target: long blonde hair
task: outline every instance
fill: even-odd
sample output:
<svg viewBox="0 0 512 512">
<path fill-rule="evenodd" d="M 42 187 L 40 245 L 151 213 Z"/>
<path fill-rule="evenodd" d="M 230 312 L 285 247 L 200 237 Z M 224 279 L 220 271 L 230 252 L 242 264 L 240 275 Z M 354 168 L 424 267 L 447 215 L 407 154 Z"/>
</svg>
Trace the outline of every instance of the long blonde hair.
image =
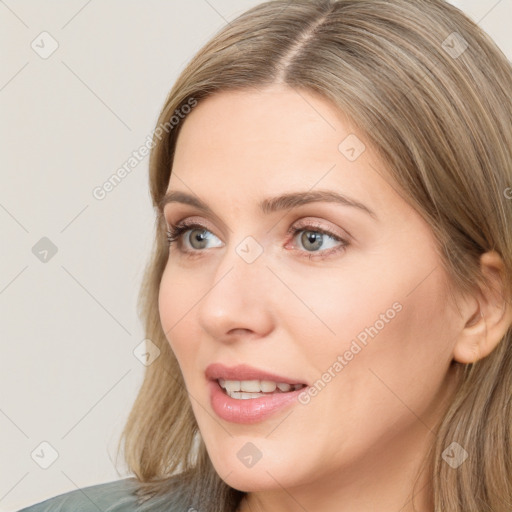
<svg viewBox="0 0 512 512">
<path fill-rule="evenodd" d="M 275 0 L 258 5 L 227 25 L 201 49 L 184 70 L 167 97 L 157 125 L 162 126 L 191 99 L 198 102 L 219 91 L 268 86 L 278 83 L 320 94 L 352 119 L 381 157 L 408 200 L 431 226 L 442 256 L 442 262 L 458 290 L 473 293 L 484 280 L 479 263 L 481 253 L 495 249 L 504 260 L 508 298 L 512 282 L 512 67 L 507 59 L 485 32 L 455 7 L 440 0 Z M 156 138 L 150 159 L 150 189 L 156 216 L 154 247 L 140 292 L 139 310 L 147 336 L 162 352 L 148 368 L 121 439 L 127 464 L 139 481 L 139 494 L 148 504 L 161 497 L 167 505 L 172 501 L 207 512 L 234 511 L 244 494 L 228 486 L 215 472 L 197 426 L 178 363 L 163 333 L 158 312 L 158 292 L 168 253 L 160 204 L 169 182 L 177 136 L 186 119 Z M 512 350 L 510 328 L 495 350 L 485 358 L 462 368 L 459 388 L 439 425 L 428 461 L 435 512 L 510 512 L 512 508 Z M 471 453 L 468 459 L 455 470 L 442 460 L 441 454 L 454 440 Z"/>
</svg>

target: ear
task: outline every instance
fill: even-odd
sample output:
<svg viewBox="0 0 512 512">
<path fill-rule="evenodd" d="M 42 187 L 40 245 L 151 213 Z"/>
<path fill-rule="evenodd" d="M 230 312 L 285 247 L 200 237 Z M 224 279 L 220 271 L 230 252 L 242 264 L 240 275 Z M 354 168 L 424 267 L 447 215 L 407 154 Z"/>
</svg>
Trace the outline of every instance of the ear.
<svg viewBox="0 0 512 512">
<path fill-rule="evenodd" d="M 480 261 L 482 271 L 486 279 L 486 286 L 480 289 L 479 293 L 467 303 L 463 313 L 466 317 L 466 323 L 459 335 L 453 350 L 453 356 L 456 361 L 467 364 L 472 363 L 489 355 L 499 343 L 512 323 L 512 306 L 505 296 L 506 291 L 503 259 L 495 250 L 482 254 Z"/>
</svg>

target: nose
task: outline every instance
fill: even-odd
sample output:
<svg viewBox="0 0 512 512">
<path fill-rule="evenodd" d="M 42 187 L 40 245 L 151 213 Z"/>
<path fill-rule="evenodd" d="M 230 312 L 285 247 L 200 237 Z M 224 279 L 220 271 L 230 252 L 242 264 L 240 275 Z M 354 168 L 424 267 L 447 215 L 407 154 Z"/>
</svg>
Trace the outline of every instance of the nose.
<svg viewBox="0 0 512 512">
<path fill-rule="evenodd" d="M 274 326 L 274 316 L 276 312 L 276 306 L 273 302 L 271 273 L 266 264 L 265 252 L 254 261 L 250 262 L 243 257 L 243 252 L 238 252 L 233 248 L 227 248 L 221 263 L 217 267 L 209 284 L 209 289 L 198 306 L 199 323 L 212 339 L 227 342 L 231 342 L 242 337 L 253 338 L 263 337 L 269 334 Z"/>
</svg>

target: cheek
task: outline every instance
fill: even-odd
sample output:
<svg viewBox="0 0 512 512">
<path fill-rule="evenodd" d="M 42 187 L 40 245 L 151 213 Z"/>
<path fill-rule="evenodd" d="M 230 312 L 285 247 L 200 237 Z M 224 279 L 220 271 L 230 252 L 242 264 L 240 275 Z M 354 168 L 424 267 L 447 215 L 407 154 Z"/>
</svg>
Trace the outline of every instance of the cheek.
<svg viewBox="0 0 512 512">
<path fill-rule="evenodd" d="M 359 261 L 352 263 L 349 256 L 344 258 L 342 266 L 300 272 L 293 267 L 281 272 L 284 281 L 293 291 L 295 297 L 283 286 L 274 291 L 279 297 L 276 316 L 284 331 L 289 333 L 297 349 L 301 351 L 314 371 L 305 377 L 318 378 L 318 374 L 325 372 L 338 358 L 346 353 L 347 360 L 356 360 L 355 354 L 361 355 L 374 339 L 384 337 L 386 333 L 397 333 L 399 329 L 391 327 L 403 313 L 404 291 L 407 287 L 406 278 L 390 277 L 393 271 L 381 261 L 372 261 L 367 265 Z"/>
<path fill-rule="evenodd" d="M 348 424 L 363 425 L 367 436 L 377 436 L 386 431 L 386 427 L 398 421 L 405 425 L 417 418 L 410 412 L 420 415 L 429 411 L 443 383 L 451 358 L 451 341 L 455 334 L 450 327 L 453 312 L 447 309 L 443 284 L 445 278 L 438 269 L 416 288 L 410 283 L 419 283 L 428 272 L 410 272 L 408 276 L 396 269 L 389 269 L 389 275 L 401 276 L 401 281 L 383 276 L 361 283 L 349 278 L 345 280 L 345 288 L 330 287 L 330 300 L 325 300 L 321 310 L 319 300 L 317 311 L 336 334 L 318 336 L 317 343 L 309 345 L 307 357 L 318 373 L 314 378 L 317 395 L 310 400 L 319 413 Z M 379 424 L 368 422 L 368 416 L 380 418 Z"/>
<path fill-rule="evenodd" d="M 198 353 L 200 336 L 194 330 L 198 330 L 198 323 L 194 321 L 194 308 L 200 296 L 185 272 L 176 269 L 168 264 L 163 274 L 160 284 L 158 306 L 162 327 L 168 341 L 182 369 L 186 380 L 187 375 L 186 366 L 193 366 L 195 358 Z"/>
</svg>

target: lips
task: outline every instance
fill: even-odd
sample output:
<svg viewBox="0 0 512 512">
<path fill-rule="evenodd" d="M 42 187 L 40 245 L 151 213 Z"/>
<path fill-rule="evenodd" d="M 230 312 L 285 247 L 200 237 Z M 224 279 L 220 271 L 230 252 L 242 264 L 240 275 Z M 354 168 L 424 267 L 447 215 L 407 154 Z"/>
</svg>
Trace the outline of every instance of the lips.
<svg viewBox="0 0 512 512">
<path fill-rule="evenodd" d="M 291 385 L 301 384 L 308 385 L 304 381 L 290 377 L 284 376 L 258 369 L 248 365 L 243 364 L 231 367 L 226 366 L 220 363 L 213 363 L 208 366 L 205 371 L 206 378 L 209 380 L 216 380 L 220 379 L 237 381 L 258 380 L 272 381 L 278 383 L 287 383 Z"/>
<path fill-rule="evenodd" d="M 280 375 L 243 364 L 231 367 L 226 366 L 220 363 L 213 363 L 206 368 L 205 373 L 208 380 L 208 385 L 211 407 L 218 417 L 229 422 L 243 424 L 249 424 L 264 421 L 271 416 L 289 407 L 299 403 L 298 396 L 307 385 L 299 379 L 287 376 Z"/>
</svg>

